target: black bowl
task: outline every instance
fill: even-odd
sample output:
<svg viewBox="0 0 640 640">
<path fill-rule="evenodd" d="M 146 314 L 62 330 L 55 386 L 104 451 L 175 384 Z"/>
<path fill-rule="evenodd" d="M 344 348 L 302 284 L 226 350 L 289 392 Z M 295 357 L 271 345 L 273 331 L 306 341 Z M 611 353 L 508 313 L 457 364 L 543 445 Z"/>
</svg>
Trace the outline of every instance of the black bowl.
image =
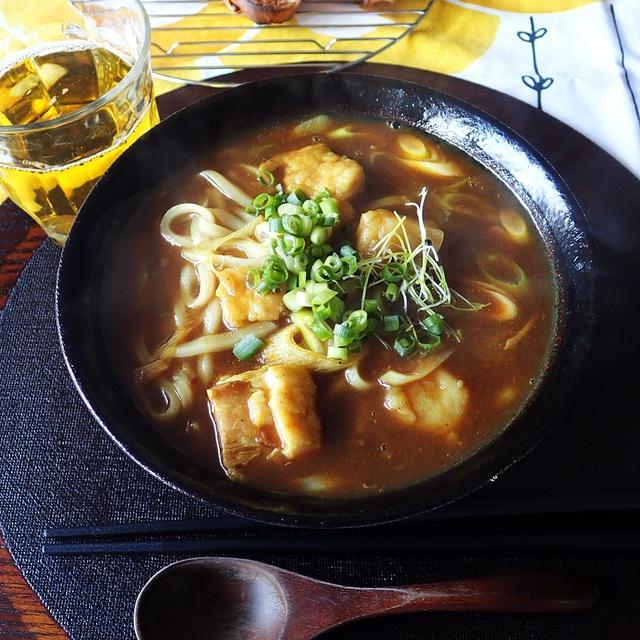
<svg viewBox="0 0 640 640">
<path fill-rule="evenodd" d="M 253 83 L 205 99 L 162 122 L 121 156 L 94 188 L 78 216 L 64 248 L 58 274 L 56 292 L 59 337 L 67 366 L 83 399 L 101 426 L 135 462 L 174 488 L 232 513 L 282 525 L 343 527 L 387 522 L 432 509 L 476 490 L 531 450 L 552 429 L 575 386 L 587 351 L 594 318 L 594 267 L 589 228 L 576 200 L 551 166 L 523 139 L 490 116 L 463 102 L 420 85 L 372 76 L 341 74 L 298 76 Z M 275 495 L 226 480 L 189 461 L 167 443 L 134 404 L 128 392 L 113 370 L 108 352 L 100 292 L 109 255 L 130 216 L 135 215 L 145 196 L 175 173 L 176 167 L 189 168 L 196 157 L 232 132 L 256 125 L 262 121 L 319 110 L 350 113 L 397 121 L 423 130 L 459 148 L 496 175 L 522 201 L 547 245 L 557 283 L 559 304 L 554 346 L 540 384 L 523 410 L 496 438 L 473 455 L 443 473 L 406 488 L 371 497 L 343 500 Z"/>
</svg>

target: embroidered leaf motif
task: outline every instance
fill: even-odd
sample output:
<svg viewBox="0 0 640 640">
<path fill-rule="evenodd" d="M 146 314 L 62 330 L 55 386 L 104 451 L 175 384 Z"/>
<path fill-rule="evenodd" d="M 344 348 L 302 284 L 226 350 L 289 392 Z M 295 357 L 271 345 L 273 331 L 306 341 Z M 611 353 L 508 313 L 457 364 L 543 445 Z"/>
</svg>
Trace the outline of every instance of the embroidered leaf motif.
<svg viewBox="0 0 640 640">
<path fill-rule="evenodd" d="M 521 79 L 524 85 L 537 93 L 537 105 L 538 109 L 542 110 L 542 99 L 541 101 L 542 92 L 550 87 L 555 80 L 551 77 L 544 77 L 539 71 L 536 52 L 536 41 L 544 37 L 548 32 L 547 28 L 541 27 L 536 29 L 534 22 L 533 16 L 530 16 L 530 31 L 518 31 L 517 35 L 519 39 L 530 44 L 531 48 L 533 68 L 533 75 L 522 75 Z"/>
</svg>

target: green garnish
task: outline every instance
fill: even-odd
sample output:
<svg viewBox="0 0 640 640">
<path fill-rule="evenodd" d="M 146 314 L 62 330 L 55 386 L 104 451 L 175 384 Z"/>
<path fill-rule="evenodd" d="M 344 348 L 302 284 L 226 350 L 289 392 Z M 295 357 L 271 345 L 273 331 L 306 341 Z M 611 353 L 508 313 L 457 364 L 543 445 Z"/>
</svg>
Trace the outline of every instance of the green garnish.
<svg viewBox="0 0 640 640">
<path fill-rule="evenodd" d="M 257 178 L 259 182 L 265 186 L 272 186 L 275 181 L 275 177 L 272 172 L 260 167 L 258 170 Z"/>
<path fill-rule="evenodd" d="M 405 357 L 412 355 L 415 351 L 418 344 L 414 337 L 409 335 L 404 335 L 406 336 L 397 337 L 394 342 L 394 349 L 400 356 Z"/>
<path fill-rule="evenodd" d="M 249 334 L 243 338 L 233 347 L 232 351 L 236 358 L 241 361 L 249 359 L 264 347 L 265 343 L 255 335 Z"/>
<path fill-rule="evenodd" d="M 363 340 L 372 335 L 403 357 L 435 350 L 446 336 L 459 337 L 438 312 L 439 307 L 453 306 L 452 299 L 471 308 L 476 307 L 450 290 L 435 248 L 427 236 L 423 216 L 427 190 L 421 190 L 419 203 L 413 203 L 420 225 L 421 241 L 412 248 L 404 226 L 404 218 L 396 213 L 397 225 L 374 246 L 372 256 L 363 259 L 350 243 L 335 247 L 330 243 L 333 232 L 340 219 L 339 205 L 326 188 L 310 199 L 300 188 L 287 194 L 278 183 L 273 194 L 265 193 L 256 196 L 247 211 L 255 215 L 264 215 L 269 223 L 271 255 L 260 269 L 250 269 L 247 284 L 260 294 L 284 290 L 283 303 L 316 339 L 326 344 L 328 358 L 345 359 L 349 352 L 361 350 Z"/>
</svg>

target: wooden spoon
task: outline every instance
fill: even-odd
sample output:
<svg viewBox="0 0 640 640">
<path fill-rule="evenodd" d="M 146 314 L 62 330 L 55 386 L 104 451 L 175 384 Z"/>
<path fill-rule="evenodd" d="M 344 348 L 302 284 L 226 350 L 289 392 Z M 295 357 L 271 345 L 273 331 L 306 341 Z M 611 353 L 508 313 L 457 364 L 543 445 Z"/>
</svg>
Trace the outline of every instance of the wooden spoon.
<svg viewBox="0 0 640 640">
<path fill-rule="evenodd" d="M 153 576 L 138 595 L 134 615 L 134 625 L 138 640 L 303 640 L 309 640 L 332 627 L 360 618 L 419 611 L 565 612 L 585 609 L 593 605 L 598 597 L 598 589 L 592 581 L 560 574 L 480 577 L 429 584 L 383 588 L 355 588 L 336 585 L 312 579 L 262 563 L 243 559 L 210 557 L 182 561 L 168 566 Z"/>
</svg>

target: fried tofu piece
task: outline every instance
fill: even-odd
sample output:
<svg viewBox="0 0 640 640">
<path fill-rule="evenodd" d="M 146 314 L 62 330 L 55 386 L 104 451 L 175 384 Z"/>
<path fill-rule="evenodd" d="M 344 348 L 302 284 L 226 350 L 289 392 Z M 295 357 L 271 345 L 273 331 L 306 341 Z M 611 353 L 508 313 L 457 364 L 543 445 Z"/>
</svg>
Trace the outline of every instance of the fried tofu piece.
<svg viewBox="0 0 640 640">
<path fill-rule="evenodd" d="M 453 432 L 465 413 L 469 399 L 469 392 L 464 382 L 441 367 L 434 372 L 421 380 L 398 387 L 391 387 L 387 392 L 385 399 L 385 407 L 403 422 L 430 431 L 445 434 Z"/>
<path fill-rule="evenodd" d="M 285 365 L 268 367 L 263 377 L 252 382 L 235 381 L 217 385 L 207 391 L 211 406 L 222 463 L 229 476 L 233 479 L 241 478 L 243 467 L 257 457 L 267 457 L 277 449 L 288 459 L 293 459 L 319 449 L 321 444 L 321 425 L 316 409 L 316 388 L 309 371 L 300 367 Z"/>
<path fill-rule="evenodd" d="M 244 267 L 229 267 L 218 271 L 219 285 L 216 291 L 216 295 L 220 300 L 224 322 L 228 328 L 236 328 L 248 325 L 253 322 L 264 321 L 276 321 L 283 312 L 282 294 L 278 292 L 261 295 L 249 288 L 246 283 L 246 279 L 248 268 Z"/>
<path fill-rule="evenodd" d="M 214 386 L 207 391 L 210 402 L 215 423 L 217 439 L 223 466 L 231 478 L 241 477 L 243 467 L 254 459 L 269 452 L 263 445 L 261 441 L 259 428 L 252 422 L 248 405 L 248 400 L 253 390 L 249 384 L 244 382 L 232 382 L 227 384 Z"/>
<path fill-rule="evenodd" d="M 376 246 L 380 240 L 396 229 L 396 234 L 387 247 L 392 251 L 399 251 L 402 247 L 401 241 L 406 243 L 408 238 L 410 247 L 414 248 L 419 245 L 421 241 L 420 227 L 417 218 L 406 217 L 403 224 L 407 238 L 401 228 L 397 226 L 400 222 L 393 212 L 386 209 L 376 209 L 364 212 L 360 218 L 356 232 L 356 247 L 361 256 L 368 257 L 374 254 Z M 427 236 L 433 243 L 437 251 L 441 247 L 444 235 L 441 230 L 426 224 Z"/>
<path fill-rule="evenodd" d="M 268 368 L 264 376 L 264 384 L 269 397 L 268 402 L 282 447 L 282 454 L 289 459 L 296 458 L 321 448 L 321 427 L 316 408 L 316 387 L 309 371 L 300 367 L 285 365 L 277 365 Z"/>
<path fill-rule="evenodd" d="M 272 171 L 284 166 L 283 183 L 288 192 L 300 187 L 309 196 L 313 196 L 324 188 L 329 189 L 333 197 L 339 201 L 349 200 L 361 190 L 364 184 L 365 176 L 362 166 L 355 161 L 345 156 L 341 156 L 332 151 L 325 143 L 307 146 L 293 151 L 280 154 L 267 161 L 264 166 Z"/>
<path fill-rule="evenodd" d="M 247 402 L 251 421 L 258 427 L 268 427 L 274 425 L 273 417 L 269 408 L 266 396 L 262 389 L 259 389 L 250 395 Z"/>
</svg>

